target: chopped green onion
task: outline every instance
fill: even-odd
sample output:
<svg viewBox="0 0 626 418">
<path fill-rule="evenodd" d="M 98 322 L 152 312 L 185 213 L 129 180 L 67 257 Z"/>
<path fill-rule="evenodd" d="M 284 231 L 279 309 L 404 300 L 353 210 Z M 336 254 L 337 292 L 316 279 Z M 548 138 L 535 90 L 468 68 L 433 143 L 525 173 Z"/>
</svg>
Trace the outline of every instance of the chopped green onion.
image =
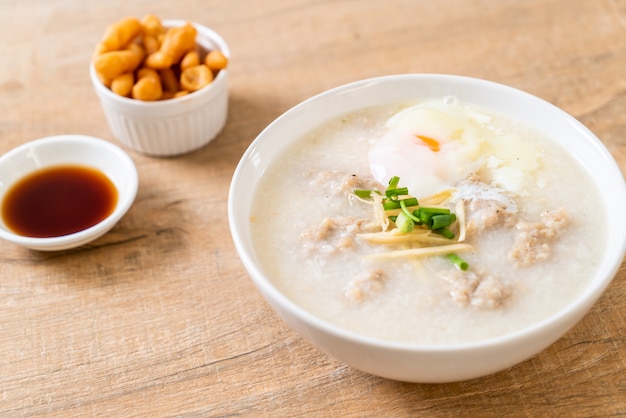
<svg viewBox="0 0 626 418">
<path fill-rule="evenodd" d="M 388 200 L 383 202 L 383 209 L 386 211 L 391 210 L 398 209 L 400 208 L 400 204 L 399 201 L 392 200 Z"/>
<path fill-rule="evenodd" d="M 431 225 L 431 219 L 433 215 L 429 214 L 426 212 L 421 211 L 421 209 L 419 209 L 416 211 L 417 213 L 416 217 L 417 216 L 423 224 Z"/>
<path fill-rule="evenodd" d="M 413 230 L 414 226 L 414 222 L 407 216 L 406 216 L 405 212 L 401 212 L 397 215 L 395 223 L 397 227 L 401 232 L 406 233 L 410 232 Z"/>
<path fill-rule="evenodd" d="M 390 179 L 389 184 L 387 190 L 396 189 L 399 183 L 400 179 L 398 176 L 394 176 Z"/>
<path fill-rule="evenodd" d="M 423 224 L 423 221 L 420 219 L 419 214 L 419 208 L 417 209 L 412 211 L 411 214 L 416 224 L 421 225 Z"/>
<path fill-rule="evenodd" d="M 446 208 L 432 207 L 420 207 L 416 215 L 422 223 L 429 225 L 432 229 L 437 229 L 432 227 L 432 222 L 433 224 L 432 217 L 440 215 L 446 215 L 450 214 L 450 210 Z M 448 226 L 447 224 L 442 226 Z"/>
<path fill-rule="evenodd" d="M 457 268 L 463 271 L 467 270 L 469 267 L 468 263 L 462 259 L 457 255 L 453 253 L 451 253 L 446 255 L 447 258 L 454 263 Z"/>
<path fill-rule="evenodd" d="M 355 195 L 361 198 L 367 198 L 371 197 L 371 195 L 372 191 L 370 190 L 355 189 L 353 192 Z"/>
<path fill-rule="evenodd" d="M 449 239 L 453 239 L 455 235 L 448 227 L 456 221 L 456 215 L 447 208 L 441 207 L 420 207 L 417 198 L 412 197 L 400 198 L 400 196 L 408 196 L 409 192 L 407 187 L 397 188 L 400 180 L 399 176 L 394 176 L 389 180 L 389 184 L 385 192 L 386 197 L 382 203 L 384 211 L 397 210 L 401 210 L 397 216 L 389 216 L 389 219 L 396 224 L 397 228 L 402 232 L 411 232 L 415 226 L 424 224 L 428 226 L 432 231 Z M 411 212 L 410 207 L 418 207 Z M 356 190 L 355 194 L 359 195 Z"/>
<path fill-rule="evenodd" d="M 408 188 L 405 187 L 403 188 L 387 189 L 385 193 L 387 197 L 392 198 L 396 198 L 399 196 L 408 195 Z"/>
<path fill-rule="evenodd" d="M 419 224 L 421 224 L 421 222 L 419 218 L 414 215 L 409 210 L 406 205 L 405 200 L 401 200 L 399 201 L 401 208 L 402 212 L 408 217 L 415 222 Z"/>
<path fill-rule="evenodd" d="M 420 212 L 421 212 L 432 215 L 443 214 L 450 214 L 450 209 L 441 207 L 420 207 Z"/>
<path fill-rule="evenodd" d="M 440 229 L 449 226 L 456 221 L 456 214 L 442 214 L 440 215 L 436 215 L 432 216 L 430 225 L 433 230 Z"/>
<path fill-rule="evenodd" d="M 386 210 L 390 210 L 399 209 L 401 208 L 400 204 L 400 200 L 388 200 L 383 203 L 383 209 Z M 402 199 L 407 207 L 416 206 L 418 205 L 418 200 L 415 198 L 405 198 L 407 199 Z"/>
<path fill-rule="evenodd" d="M 434 232 L 445 237 L 445 238 L 452 239 L 453 239 L 455 235 L 454 234 L 452 231 L 446 228 L 442 228 L 438 229 L 433 229 L 433 233 Z"/>
</svg>

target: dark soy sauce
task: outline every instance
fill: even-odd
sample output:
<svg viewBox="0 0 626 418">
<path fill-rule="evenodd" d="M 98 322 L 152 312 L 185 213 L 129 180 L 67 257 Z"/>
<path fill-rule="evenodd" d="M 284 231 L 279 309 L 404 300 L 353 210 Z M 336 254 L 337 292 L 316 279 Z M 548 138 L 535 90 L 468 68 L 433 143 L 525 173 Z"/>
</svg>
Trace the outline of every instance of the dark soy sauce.
<svg viewBox="0 0 626 418">
<path fill-rule="evenodd" d="M 63 165 L 38 170 L 19 180 L 5 194 L 1 208 L 2 218 L 7 228 L 22 236 L 43 238 L 67 235 L 84 230 L 100 222 L 112 213 L 117 203 L 118 191 L 109 178 L 97 169 L 75 165 Z"/>
</svg>

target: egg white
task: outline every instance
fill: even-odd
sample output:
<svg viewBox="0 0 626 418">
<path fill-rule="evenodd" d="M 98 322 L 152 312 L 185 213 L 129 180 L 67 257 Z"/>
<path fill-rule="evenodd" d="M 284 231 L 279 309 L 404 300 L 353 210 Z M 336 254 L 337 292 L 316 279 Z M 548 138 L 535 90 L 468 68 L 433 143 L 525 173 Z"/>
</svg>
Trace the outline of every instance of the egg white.
<svg viewBox="0 0 626 418">
<path fill-rule="evenodd" d="M 483 165 L 492 133 L 483 126 L 490 119 L 481 113 L 478 119 L 475 113 L 467 112 L 457 104 L 438 101 L 421 103 L 407 108 L 392 116 L 386 123 L 387 133 L 374 143 L 368 155 L 372 176 L 385 187 L 393 176 L 399 176 L 401 185 L 409 188 L 409 192 L 415 197 L 424 198 L 453 187 Z M 438 142 L 441 147 L 435 152 L 420 136 L 430 138 Z"/>
</svg>

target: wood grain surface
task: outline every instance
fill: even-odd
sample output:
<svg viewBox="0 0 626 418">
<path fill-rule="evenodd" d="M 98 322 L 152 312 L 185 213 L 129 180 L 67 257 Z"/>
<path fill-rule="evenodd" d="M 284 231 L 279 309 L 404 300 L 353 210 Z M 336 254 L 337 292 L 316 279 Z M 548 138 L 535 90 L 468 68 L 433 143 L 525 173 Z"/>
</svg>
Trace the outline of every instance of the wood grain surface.
<svg viewBox="0 0 626 418">
<path fill-rule="evenodd" d="M 289 329 L 270 309 L 247 276 L 233 247 L 227 222 L 227 197 L 230 180 L 239 158 L 257 134 L 274 119 L 295 104 L 326 89 L 367 77 L 410 72 L 459 74 L 488 79 L 528 91 L 570 112 L 602 139 L 626 175 L 626 0 L 311 0 L 147 1 L 0 0 L 0 154 L 34 138 L 73 132 L 100 137 L 115 143 L 89 79 L 88 67 L 93 49 L 108 25 L 122 17 L 152 13 L 164 18 L 193 20 L 216 29 L 226 39 L 232 51 L 229 120 L 217 140 L 195 153 L 173 158 L 151 158 L 129 151 L 139 170 L 140 184 L 136 202 L 117 226 L 102 238 L 77 249 L 54 253 L 37 253 L 0 241 L 0 416 L 235 416 L 590 417 L 626 416 L 626 264 L 589 314 L 565 336 L 542 353 L 506 371 L 471 381 L 433 385 L 409 384 L 377 378 L 352 369 L 317 351 Z"/>
</svg>

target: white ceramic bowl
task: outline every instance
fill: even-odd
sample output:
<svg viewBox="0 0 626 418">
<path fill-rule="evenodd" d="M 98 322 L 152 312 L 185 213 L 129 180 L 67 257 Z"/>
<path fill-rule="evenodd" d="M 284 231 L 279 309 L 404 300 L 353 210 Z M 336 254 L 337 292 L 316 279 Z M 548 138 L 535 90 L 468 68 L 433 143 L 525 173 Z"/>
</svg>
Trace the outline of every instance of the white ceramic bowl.
<svg viewBox="0 0 626 418">
<path fill-rule="evenodd" d="M 175 156 L 197 150 L 212 141 L 222 130 L 226 122 L 228 111 L 228 69 L 221 70 L 209 85 L 195 92 L 179 98 L 152 102 L 147 102 L 119 96 L 101 83 L 96 74 L 93 63 L 89 66 L 92 83 L 99 98 L 111 130 L 116 138 L 125 146 L 137 152 L 152 156 L 161 157 Z M 219 34 L 204 26 L 193 23 L 197 30 L 196 43 L 209 50 L 219 49 L 228 59 L 230 54 L 227 44 Z M 180 20 L 163 20 L 164 27 L 175 27 L 183 25 L 187 22 Z"/>
<path fill-rule="evenodd" d="M 296 106 L 281 116 L 258 135 L 243 156 L 233 176 L 229 197 L 229 220 L 233 240 L 244 266 L 258 289 L 280 317 L 304 338 L 324 352 L 357 369 L 386 378 L 415 382 L 446 382 L 475 378 L 505 369 L 533 356 L 557 340 L 585 315 L 610 283 L 620 266 L 626 250 L 626 188 L 623 177 L 615 161 L 600 141 L 577 120 L 545 101 L 516 89 L 491 82 L 459 76 L 416 74 L 383 77 L 360 81 L 324 92 Z M 612 220 L 606 252 L 598 263 L 599 267 L 586 289 L 573 303 L 545 320 L 526 329 L 496 338 L 472 343 L 444 345 L 424 345 L 388 342 L 356 334 L 319 319 L 292 302 L 274 286 L 259 262 L 251 239 L 250 224 L 253 197 L 260 177 L 288 145 L 299 139 L 302 134 L 330 119 L 366 106 L 411 100 L 440 98 L 454 96 L 463 102 L 494 109 L 567 146 L 576 159 L 592 174 L 601 192 L 607 218 Z"/>
<path fill-rule="evenodd" d="M 38 238 L 22 236 L 14 233 L 0 219 L 0 238 L 30 249 L 45 251 L 63 250 L 79 246 L 94 240 L 109 231 L 122 217 L 128 210 L 134 201 L 138 187 L 138 177 L 136 168 L 131 158 L 120 147 L 101 139 L 80 135 L 60 135 L 40 139 L 25 143 L 11 150 L 0 157 L 0 203 L 3 199 L 5 194 L 16 181 L 37 170 L 58 165 L 79 165 L 94 168 L 105 174 L 117 188 L 118 200 L 113 212 L 106 218 L 94 226 L 78 232 L 62 236 L 46 238 Z"/>
</svg>

